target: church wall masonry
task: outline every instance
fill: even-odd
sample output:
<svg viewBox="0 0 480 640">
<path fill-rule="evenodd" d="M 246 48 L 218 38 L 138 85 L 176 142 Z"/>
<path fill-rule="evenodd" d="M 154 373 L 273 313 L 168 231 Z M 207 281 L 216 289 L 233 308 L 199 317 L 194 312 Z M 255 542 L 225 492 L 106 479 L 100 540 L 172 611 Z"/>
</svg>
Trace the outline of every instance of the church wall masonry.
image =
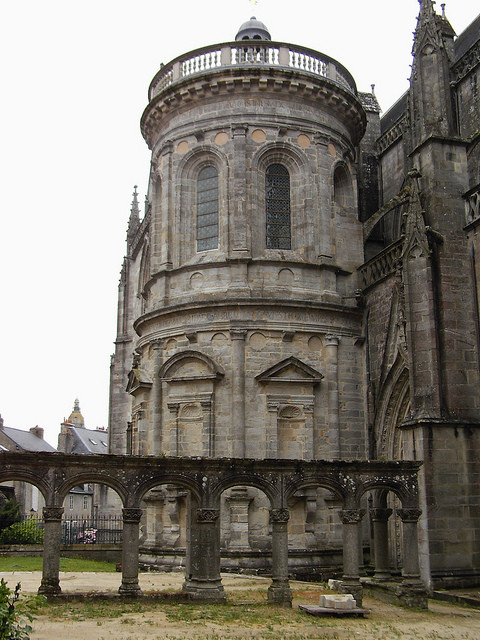
<svg viewBox="0 0 480 640">
<path fill-rule="evenodd" d="M 437 14 L 431 0 L 421 0 L 414 40 L 410 88 L 383 117 L 374 93 L 360 93 L 347 69 L 324 53 L 272 40 L 264 24 L 253 18 L 242 26 L 235 40 L 189 52 L 162 66 L 152 81 L 140 129 L 153 155 L 143 220 L 135 189 L 127 236 L 127 251 L 120 282 L 116 350 L 112 359 L 109 438 L 112 454 L 303 460 L 410 459 L 424 462 L 419 475 L 421 574 L 428 587 L 452 575 L 458 584 L 475 583 L 480 575 L 475 499 L 480 415 L 479 172 L 478 19 L 457 38 L 444 12 Z M 283 523 L 295 561 L 307 571 L 323 550 L 339 553 L 344 542 L 337 524 L 338 498 L 326 487 L 307 487 L 289 498 L 289 523 Z M 269 499 L 260 487 L 231 486 L 222 498 L 221 546 L 224 557 L 237 558 L 243 569 L 258 570 L 257 558 L 271 543 L 272 524 L 266 517 Z M 185 492 L 164 487 L 146 495 L 146 533 L 140 551 L 164 564 L 184 549 L 189 512 Z M 396 499 L 379 492 L 369 494 L 377 510 L 373 528 L 386 549 L 376 560 L 380 578 L 402 567 L 401 518 L 396 515 Z M 448 490 L 441 481 L 446 467 L 452 471 Z M 362 542 L 368 544 L 368 527 L 363 527 Z M 457 500 L 456 518 L 447 517 Z"/>
</svg>

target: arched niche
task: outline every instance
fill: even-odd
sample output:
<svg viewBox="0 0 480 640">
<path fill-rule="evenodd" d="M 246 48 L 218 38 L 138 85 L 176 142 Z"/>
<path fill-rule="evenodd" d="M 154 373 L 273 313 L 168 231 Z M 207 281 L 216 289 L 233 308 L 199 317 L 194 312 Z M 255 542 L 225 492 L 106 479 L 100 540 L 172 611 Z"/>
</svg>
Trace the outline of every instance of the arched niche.
<svg viewBox="0 0 480 640">
<path fill-rule="evenodd" d="M 187 456 L 201 456 L 210 457 L 214 455 L 215 447 L 215 395 L 216 385 L 224 376 L 223 370 L 210 358 L 200 352 L 189 350 L 174 355 L 164 363 L 158 374 L 165 387 L 164 420 L 166 427 L 164 434 L 164 448 L 170 455 Z"/>
</svg>

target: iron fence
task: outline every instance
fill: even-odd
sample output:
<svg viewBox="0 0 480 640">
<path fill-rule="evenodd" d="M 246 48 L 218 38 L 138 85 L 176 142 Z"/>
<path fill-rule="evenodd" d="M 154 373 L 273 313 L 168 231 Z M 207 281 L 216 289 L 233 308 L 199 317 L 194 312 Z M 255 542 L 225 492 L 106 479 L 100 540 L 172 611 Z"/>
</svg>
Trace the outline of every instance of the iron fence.
<svg viewBox="0 0 480 640">
<path fill-rule="evenodd" d="M 61 524 L 61 543 L 68 545 L 82 543 L 86 545 L 93 544 L 118 544 L 122 542 L 123 526 L 123 520 L 121 516 L 113 515 L 111 516 L 100 516 L 94 517 L 86 516 L 69 516 L 62 519 Z M 44 528 L 44 522 L 42 516 L 32 516 L 28 515 L 23 518 L 23 522 L 33 521 L 40 528 Z"/>
</svg>

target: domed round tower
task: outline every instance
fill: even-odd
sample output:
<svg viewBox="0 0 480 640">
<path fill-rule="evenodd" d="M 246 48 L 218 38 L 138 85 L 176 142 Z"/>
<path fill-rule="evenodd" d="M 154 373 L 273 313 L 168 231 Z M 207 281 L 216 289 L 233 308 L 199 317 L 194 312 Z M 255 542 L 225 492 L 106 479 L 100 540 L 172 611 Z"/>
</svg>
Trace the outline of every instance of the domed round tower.
<svg viewBox="0 0 480 640">
<path fill-rule="evenodd" d="M 352 75 L 336 60 L 308 48 L 272 41 L 266 25 L 254 18 L 241 25 L 235 40 L 189 52 L 162 66 L 149 87 L 149 101 L 141 120 L 141 130 L 152 154 L 147 216 L 129 240 L 129 258 L 123 275 L 126 285 L 121 297 L 118 381 L 129 372 L 130 407 L 143 407 L 131 415 L 123 395 L 121 423 L 131 422 L 129 441 L 132 452 L 177 455 L 308 458 L 364 457 L 362 377 L 363 373 L 358 344 L 362 314 L 355 301 L 356 269 L 362 262 L 362 236 L 357 214 L 356 150 L 366 128 L 366 117 Z M 111 444 L 113 450 L 125 450 L 127 437 L 118 427 Z M 339 403 L 340 376 L 350 395 Z"/>
</svg>

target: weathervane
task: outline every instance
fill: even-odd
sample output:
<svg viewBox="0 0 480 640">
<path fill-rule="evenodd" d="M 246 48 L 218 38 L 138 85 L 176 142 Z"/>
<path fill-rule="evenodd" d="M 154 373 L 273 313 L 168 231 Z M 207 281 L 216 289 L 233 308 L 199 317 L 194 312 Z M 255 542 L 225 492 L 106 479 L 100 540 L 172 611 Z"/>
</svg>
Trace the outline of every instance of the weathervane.
<svg viewBox="0 0 480 640">
<path fill-rule="evenodd" d="M 259 0 L 249 0 L 249 1 L 252 6 L 256 6 Z"/>
</svg>

